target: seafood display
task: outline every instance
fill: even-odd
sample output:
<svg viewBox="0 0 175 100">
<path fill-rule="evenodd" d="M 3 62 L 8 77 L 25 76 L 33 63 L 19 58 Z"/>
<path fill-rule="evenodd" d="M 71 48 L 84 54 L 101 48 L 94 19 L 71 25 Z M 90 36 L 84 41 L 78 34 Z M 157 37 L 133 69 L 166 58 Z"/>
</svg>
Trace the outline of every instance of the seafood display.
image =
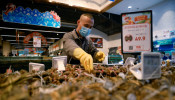
<svg viewBox="0 0 175 100">
<path fill-rule="evenodd" d="M 16 71 L 10 74 L 6 73 L 0 75 L 0 100 L 16 100 L 20 99 L 25 100 L 165 100 L 169 99 L 171 100 L 175 99 L 175 67 L 171 66 L 167 67 L 161 67 L 162 74 L 161 72 L 161 78 L 148 80 L 137 80 L 129 71 L 127 67 L 119 66 L 105 67 L 107 66 L 98 65 L 94 66 L 94 70 L 90 73 L 86 72 L 82 66 L 76 65 L 72 65 L 68 64 L 66 67 L 66 71 L 58 71 L 52 68 L 46 71 L 42 71 L 38 72 L 33 71 L 30 73 L 25 70 Z"/>
</svg>

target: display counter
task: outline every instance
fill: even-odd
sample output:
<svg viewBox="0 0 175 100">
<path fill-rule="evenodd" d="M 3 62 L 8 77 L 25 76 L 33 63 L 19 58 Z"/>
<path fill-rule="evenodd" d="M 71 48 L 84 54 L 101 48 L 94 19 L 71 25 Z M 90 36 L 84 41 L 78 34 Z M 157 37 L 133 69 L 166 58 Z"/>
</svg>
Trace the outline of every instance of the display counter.
<svg viewBox="0 0 175 100">
<path fill-rule="evenodd" d="M 175 98 L 174 92 L 175 76 L 174 78 L 175 72 L 175 67 L 171 66 L 167 67 L 161 67 L 161 77 L 156 79 L 146 80 L 137 80 L 129 70 L 125 67 L 119 67 L 115 66 L 111 67 L 104 67 L 99 65 L 95 66 L 94 65 L 94 69 L 90 74 L 81 67 L 77 65 L 73 65 L 67 64 L 66 71 L 59 72 L 55 69 L 50 69 L 43 72 L 38 72 L 34 71 L 30 73 L 26 71 L 22 70 L 9 74 L 5 73 L 0 75 L 0 96 L 1 100 L 12 100 L 10 99 L 19 100 L 174 100 Z"/>
<path fill-rule="evenodd" d="M 44 68 L 47 69 L 51 68 L 52 64 L 52 57 L 0 57 L 0 73 L 4 73 L 6 72 L 6 68 L 7 70 L 11 65 L 12 70 L 16 71 L 19 70 L 24 69 L 28 71 L 29 69 L 29 63 L 32 62 L 45 64 L 46 67 Z"/>
</svg>

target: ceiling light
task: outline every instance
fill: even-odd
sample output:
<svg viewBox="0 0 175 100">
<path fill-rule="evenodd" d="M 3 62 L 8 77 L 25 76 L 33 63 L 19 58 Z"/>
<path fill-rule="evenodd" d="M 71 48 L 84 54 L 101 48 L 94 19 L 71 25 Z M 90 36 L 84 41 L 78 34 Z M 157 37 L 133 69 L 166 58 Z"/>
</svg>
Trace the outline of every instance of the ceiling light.
<svg viewBox="0 0 175 100">
<path fill-rule="evenodd" d="M 12 37 L 16 37 L 16 35 L 0 35 L 3 36 Z M 47 38 L 46 36 L 46 39 L 61 39 L 59 38 Z M 18 36 L 21 37 L 27 37 L 25 36 Z"/>
<path fill-rule="evenodd" d="M 131 9 L 132 7 L 133 6 L 128 6 L 128 9 Z"/>
<path fill-rule="evenodd" d="M 5 40 L 10 42 L 15 41 L 16 43 L 16 40 Z M 19 40 L 19 42 L 24 42 L 21 40 Z M 55 43 L 53 42 L 46 42 L 49 43 Z M 32 42 L 34 41 L 30 41 L 28 42 Z"/>
<path fill-rule="evenodd" d="M 8 41 L 17 41 L 15 40 L 5 40 Z M 20 41 L 19 40 L 19 42 L 20 42 Z M 22 41 L 21 40 L 21 42 L 22 42 Z"/>
<path fill-rule="evenodd" d="M 3 36 L 12 37 L 16 37 L 16 35 L 0 35 Z M 18 36 L 21 37 L 27 37 L 25 36 Z"/>
<path fill-rule="evenodd" d="M 9 43 L 12 44 L 19 44 L 17 43 Z"/>
<path fill-rule="evenodd" d="M 46 42 L 49 43 L 55 43 L 53 42 Z"/>
<path fill-rule="evenodd" d="M 65 33 L 67 32 L 62 32 L 52 31 L 40 30 L 29 29 L 25 29 L 15 28 L 4 27 L 0 27 L 1 30 L 1 28 L 4 29 L 11 29 L 20 30 L 29 31 L 33 31 L 44 32 L 57 33 Z"/>
<path fill-rule="evenodd" d="M 20 43 L 9 43 L 11 44 L 15 44 L 26 45 L 32 45 L 34 44 L 30 44 Z M 43 45 L 50 45 L 48 44 L 40 44 Z"/>
<path fill-rule="evenodd" d="M 45 38 L 48 39 L 61 39 L 59 38 Z"/>
</svg>

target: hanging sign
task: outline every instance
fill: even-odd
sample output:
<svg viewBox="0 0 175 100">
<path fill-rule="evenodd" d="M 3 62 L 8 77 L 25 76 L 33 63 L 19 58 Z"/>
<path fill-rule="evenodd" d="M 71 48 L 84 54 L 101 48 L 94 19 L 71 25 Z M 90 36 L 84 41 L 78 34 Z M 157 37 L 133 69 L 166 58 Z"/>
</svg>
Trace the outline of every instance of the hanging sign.
<svg viewBox="0 0 175 100">
<path fill-rule="evenodd" d="M 35 36 L 41 37 L 41 40 L 43 44 L 47 44 L 47 40 L 46 39 L 41 33 L 37 32 L 31 32 L 33 33 L 29 34 L 25 37 L 24 38 L 23 42 L 26 43 L 28 43 L 30 39 L 34 37 Z"/>
<path fill-rule="evenodd" d="M 33 36 L 33 47 L 41 47 L 41 37 L 37 36 Z"/>
<path fill-rule="evenodd" d="M 151 22 L 152 12 L 150 11 L 144 11 L 140 12 L 124 13 L 122 15 L 122 47 L 123 53 L 139 53 L 143 51 L 151 51 L 152 49 L 151 43 L 152 39 Z"/>
<path fill-rule="evenodd" d="M 2 11 L 2 17 L 3 21 L 7 22 L 20 23 L 25 24 L 38 25 L 42 26 L 53 27 L 60 28 L 61 24 L 60 18 L 55 11 L 49 11 L 51 12 L 47 11 L 42 13 L 37 10 L 38 9 L 33 9 L 33 10 L 29 8 L 24 9 L 24 8 L 20 6 L 16 7 L 17 6 L 12 3 L 10 3 L 6 6 L 6 10 Z"/>
</svg>

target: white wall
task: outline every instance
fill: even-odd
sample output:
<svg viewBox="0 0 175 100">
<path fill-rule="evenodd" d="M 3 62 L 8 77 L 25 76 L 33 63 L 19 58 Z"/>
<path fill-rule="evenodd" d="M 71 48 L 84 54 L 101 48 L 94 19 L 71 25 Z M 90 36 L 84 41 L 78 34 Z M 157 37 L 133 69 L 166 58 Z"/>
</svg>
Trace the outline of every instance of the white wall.
<svg viewBox="0 0 175 100">
<path fill-rule="evenodd" d="M 163 2 L 148 9 L 151 10 L 152 10 L 153 14 L 152 12 L 153 16 L 153 35 L 154 33 L 154 32 L 162 30 L 163 31 L 171 30 L 174 29 L 175 31 L 175 0 L 167 0 Z"/>
<path fill-rule="evenodd" d="M 108 52 L 108 36 L 104 33 L 94 28 L 93 28 L 90 35 L 87 37 L 94 37 L 103 38 L 103 48 L 97 48 L 98 50 L 103 51 L 106 55 Z"/>
<path fill-rule="evenodd" d="M 116 47 L 117 45 L 117 47 L 120 46 L 121 46 L 121 33 L 116 33 L 116 34 L 108 36 L 108 48 L 112 47 Z"/>
</svg>

